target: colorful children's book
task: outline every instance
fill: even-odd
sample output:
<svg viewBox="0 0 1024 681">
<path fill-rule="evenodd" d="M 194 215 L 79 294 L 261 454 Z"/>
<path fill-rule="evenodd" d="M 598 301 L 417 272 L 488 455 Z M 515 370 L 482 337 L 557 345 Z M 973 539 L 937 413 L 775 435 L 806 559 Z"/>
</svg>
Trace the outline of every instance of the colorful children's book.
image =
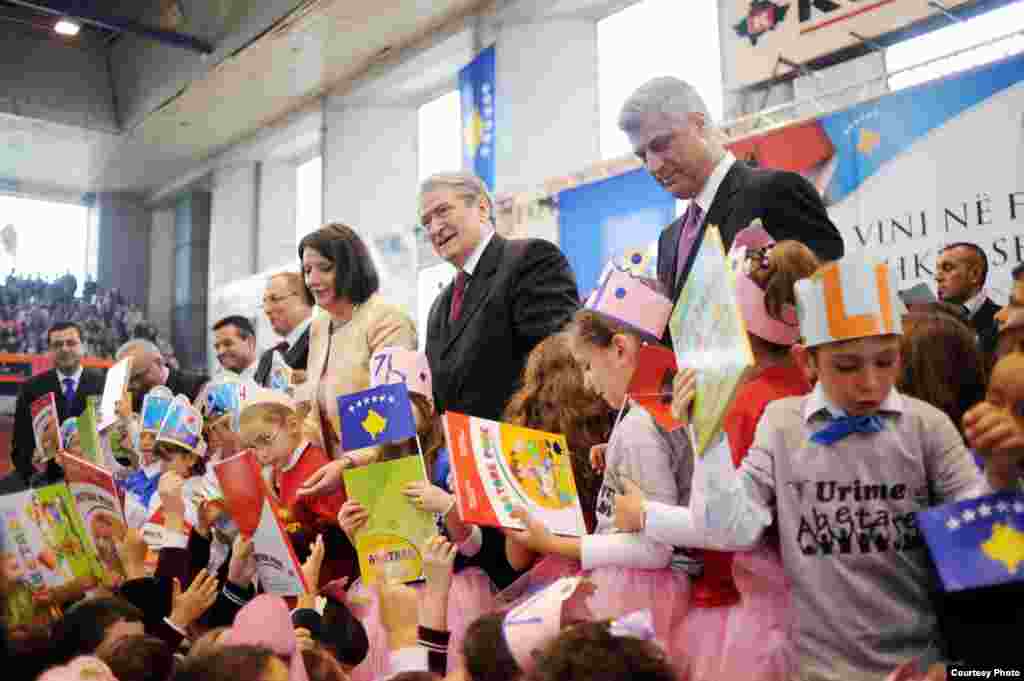
<svg viewBox="0 0 1024 681">
<path fill-rule="evenodd" d="M 59 419 L 55 401 L 55 395 L 52 391 L 33 401 L 31 408 L 33 429 L 38 450 L 42 455 L 39 463 L 55 459 L 58 452 L 64 450 L 64 445 L 61 436 Z"/>
<path fill-rule="evenodd" d="M 41 605 L 37 599 L 44 591 L 68 585 L 78 580 L 101 579 L 101 570 L 93 547 L 76 509 L 67 485 L 60 483 L 15 494 L 0 496 L 0 512 L 4 565 L 8 582 L 7 605 L 7 626 L 13 628 L 48 622 L 52 615 L 51 608 Z"/>
<path fill-rule="evenodd" d="M 280 510 L 261 473 L 260 467 L 251 449 L 213 465 L 229 513 L 242 534 L 254 540 L 254 558 L 258 567 L 258 577 L 265 592 L 282 596 L 294 596 L 304 594 L 307 590 L 301 566 L 279 517 Z"/>
<path fill-rule="evenodd" d="M 571 465 L 569 450 L 564 436 L 448 411 L 442 418 L 444 425 L 455 477 L 457 500 L 461 517 L 468 523 L 523 530 L 523 524 L 512 518 L 511 511 L 521 506 L 533 517 L 542 521 L 552 533 L 570 536 L 582 536 L 586 530 Z"/>
<path fill-rule="evenodd" d="M 723 420 L 737 390 L 754 361 L 742 314 L 736 297 L 734 276 L 717 227 L 708 226 L 669 322 L 678 367 L 697 370 L 696 395 L 691 423 L 695 452 L 701 457 L 712 440 L 721 430 Z"/>
<path fill-rule="evenodd" d="M 627 389 L 627 396 L 648 411 L 662 429 L 671 432 L 683 426 L 683 422 L 676 420 L 671 413 L 671 406 L 673 395 L 673 381 L 677 371 L 676 357 L 672 350 L 663 346 L 644 343 L 639 350 L 636 368 Z"/>
<path fill-rule="evenodd" d="M 107 470 L 88 461 L 66 454 L 63 458 L 65 477 L 72 497 L 85 529 L 91 539 L 99 561 L 104 582 L 108 586 L 117 586 L 126 576 L 116 549 L 116 541 L 123 537 L 126 528 L 119 491 L 112 474 Z"/>
<path fill-rule="evenodd" d="M 130 378 L 132 363 L 132 357 L 128 356 L 107 370 L 104 389 L 98 411 L 98 431 L 102 432 L 117 422 L 118 418 L 116 406 L 118 401 L 122 399 L 125 393 L 125 389 Z"/>
<path fill-rule="evenodd" d="M 274 351 L 272 355 L 272 362 L 270 372 L 268 378 L 268 387 L 273 390 L 288 393 L 292 392 L 292 378 L 293 370 L 284 361 L 283 355 L 278 351 Z"/>
<path fill-rule="evenodd" d="M 415 507 L 401 491 L 407 483 L 427 480 L 422 456 L 413 455 L 344 471 L 345 488 L 349 498 L 359 502 L 370 513 L 367 523 L 355 537 L 363 582 L 369 584 L 390 581 L 410 582 L 423 578 L 422 563 L 422 551 L 425 541 L 437 533 L 433 515 Z"/>
</svg>

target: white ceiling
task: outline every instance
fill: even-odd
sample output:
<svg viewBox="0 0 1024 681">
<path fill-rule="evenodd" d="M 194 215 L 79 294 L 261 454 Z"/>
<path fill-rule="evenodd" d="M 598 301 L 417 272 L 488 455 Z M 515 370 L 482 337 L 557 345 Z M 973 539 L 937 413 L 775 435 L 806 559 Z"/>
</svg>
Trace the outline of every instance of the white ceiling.
<svg viewBox="0 0 1024 681">
<path fill-rule="evenodd" d="M 242 140 L 255 136 L 269 139 L 280 154 L 274 131 L 282 126 L 311 128 L 310 122 L 318 113 L 317 99 L 327 91 L 344 90 L 376 64 L 425 41 L 441 28 L 457 23 L 480 4 L 480 0 L 308 0 L 260 38 L 218 64 L 140 122 L 134 129 L 119 136 L 75 127 L 0 114 L 0 175 L 27 187 L 52 187 L 67 191 L 154 191 L 190 173 Z M 288 140 L 287 151 L 298 153 L 297 145 L 316 143 L 307 135 Z"/>
</svg>

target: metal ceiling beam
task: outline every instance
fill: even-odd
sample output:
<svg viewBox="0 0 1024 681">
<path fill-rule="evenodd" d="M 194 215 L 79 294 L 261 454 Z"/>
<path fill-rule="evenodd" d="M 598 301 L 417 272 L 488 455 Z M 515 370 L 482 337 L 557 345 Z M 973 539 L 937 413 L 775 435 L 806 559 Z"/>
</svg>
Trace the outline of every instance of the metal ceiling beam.
<svg viewBox="0 0 1024 681">
<path fill-rule="evenodd" d="M 155 28 L 122 18 L 107 16 L 87 2 L 80 0 L 19 0 L 6 0 L 10 3 L 56 16 L 66 17 L 114 31 L 132 33 L 156 41 L 208 55 L 213 53 L 214 49 L 213 45 L 195 36 Z"/>
</svg>

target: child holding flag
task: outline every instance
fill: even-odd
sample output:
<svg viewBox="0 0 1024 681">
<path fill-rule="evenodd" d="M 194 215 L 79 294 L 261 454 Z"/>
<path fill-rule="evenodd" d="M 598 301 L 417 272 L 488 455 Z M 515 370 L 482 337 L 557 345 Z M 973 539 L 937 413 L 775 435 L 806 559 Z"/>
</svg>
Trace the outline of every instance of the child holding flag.
<svg viewBox="0 0 1024 681">
<path fill-rule="evenodd" d="M 695 466 L 690 508 L 646 500 L 642 520 L 644 536 L 666 542 L 739 551 L 754 547 L 773 523 L 777 524 L 784 568 L 792 584 L 797 677 L 811 681 L 877 681 L 913 657 L 929 661 L 939 654 L 936 616 L 929 599 L 930 578 L 928 561 L 915 513 L 935 503 L 963 499 L 1006 487 L 1005 472 L 996 465 L 983 480 L 950 419 L 933 406 L 901 394 L 893 387 L 900 371 L 901 311 L 894 277 L 887 265 L 869 265 L 853 258 L 828 264 L 796 284 L 797 312 L 805 345 L 794 348 L 799 362 L 819 378 L 810 395 L 780 399 L 767 405 L 747 456 L 736 471 L 729 440 L 720 434 Z M 678 375 L 673 407 L 677 414 L 686 414 L 695 394 L 693 372 Z"/>
</svg>

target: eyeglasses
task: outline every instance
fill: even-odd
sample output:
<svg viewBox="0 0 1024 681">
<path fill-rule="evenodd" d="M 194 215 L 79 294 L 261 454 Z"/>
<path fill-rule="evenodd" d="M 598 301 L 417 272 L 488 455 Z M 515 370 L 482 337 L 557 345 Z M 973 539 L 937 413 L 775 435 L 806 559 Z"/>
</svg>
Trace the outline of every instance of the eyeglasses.
<svg viewBox="0 0 1024 681">
<path fill-rule="evenodd" d="M 284 429 L 279 429 L 274 435 L 270 435 L 263 433 L 259 435 L 247 443 L 245 447 L 260 450 L 269 449 L 280 437 Z"/>
<path fill-rule="evenodd" d="M 267 296 L 262 299 L 262 306 L 265 308 L 271 305 L 276 305 L 281 303 L 285 300 L 293 296 L 299 295 L 295 292 L 291 292 L 287 294 L 282 296 Z"/>
</svg>

